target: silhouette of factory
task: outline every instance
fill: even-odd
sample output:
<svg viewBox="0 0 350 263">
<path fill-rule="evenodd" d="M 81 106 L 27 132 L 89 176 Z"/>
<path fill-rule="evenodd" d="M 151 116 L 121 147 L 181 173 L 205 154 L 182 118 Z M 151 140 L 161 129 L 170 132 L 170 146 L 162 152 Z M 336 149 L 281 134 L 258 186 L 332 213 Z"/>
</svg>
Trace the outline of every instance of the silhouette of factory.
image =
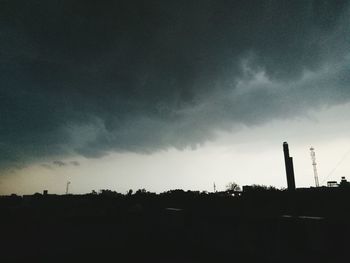
<svg viewBox="0 0 350 263">
<path fill-rule="evenodd" d="M 283 144 L 283 148 L 285 164 L 286 174 L 287 178 L 287 182 L 288 190 L 290 191 L 294 191 L 296 187 L 295 184 L 295 180 L 293 163 L 293 159 L 289 154 L 289 148 L 287 142 L 284 142 Z"/>
<path fill-rule="evenodd" d="M 296 188 L 292 157 L 289 153 L 288 143 L 284 142 L 283 149 L 288 189 L 284 190 L 265 187 L 244 186 L 242 191 L 208 192 L 172 190 L 157 194 L 141 189 L 134 193 L 122 194 L 109 190 L 80 195 L 68 194 L 68 182 L 65 195 L 54 195 L 45 190 L 42 194 L 36 194 L 28 196 L 0 196 L 0 223 L 3 227 L 2 234 L 2 249 L 1 262 L 157 262 L 227 262 L 231 261 L 246 262 L 292 263 L 297 262 L 347 262 L 347 246 L 350 235 L 350 211 L 348 201 L 350 197 L 350 187 L 344 176 L 339 183 L 332 181 L 325 187 Z"/>
<path fill-rule="evenodd" d="M 283 145 L 284 158 L 287 182 L 287 187 L 288 191 L 292 191 L 291 192 L 296 190 L 295 179 L 293 163 L 293 157 L 290 156 L 289 151 L 289 147 L 287 142 L 284 142 Z M 345 176 L 342 176 L 339 184 L 335 181 L 328 181 L 327 183 L 327 187 L 350 187 L 350 183 L 346 180 Z M 313 147 L 310 148 L 311 152 L 311 155 L 313 160 L 313 164 L 315 177 L 316 187 L 319 187 L 318 178 L 317 174 L 315 158 L 314 149 Z"/>
</svg>

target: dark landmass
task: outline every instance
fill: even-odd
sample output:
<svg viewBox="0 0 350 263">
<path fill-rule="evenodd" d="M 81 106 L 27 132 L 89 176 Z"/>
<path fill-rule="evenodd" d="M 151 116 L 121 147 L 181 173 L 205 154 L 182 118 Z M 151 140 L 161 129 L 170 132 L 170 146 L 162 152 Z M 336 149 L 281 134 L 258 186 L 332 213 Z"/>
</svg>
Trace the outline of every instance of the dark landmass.
<svg viewBox="0 0 350 263">
<path fill-rule="evenodd" d="M 158 195 L 142 190 L 124 195 L 108 190 L 102 190 L 99 194 L 95 193 L 83 195 L 64 195 L 36 194 L 29 196 L 4 196 L 0 197 L 2 251 L 1 262 L 343 262 L 347 262 L 350 228 L 350 187 L 327 187 L 300 189 L 293 191 L 254 187 L 245 187 L 243 192 L 233 191 L 214 193 L 173 190 Z"/>
</svg>

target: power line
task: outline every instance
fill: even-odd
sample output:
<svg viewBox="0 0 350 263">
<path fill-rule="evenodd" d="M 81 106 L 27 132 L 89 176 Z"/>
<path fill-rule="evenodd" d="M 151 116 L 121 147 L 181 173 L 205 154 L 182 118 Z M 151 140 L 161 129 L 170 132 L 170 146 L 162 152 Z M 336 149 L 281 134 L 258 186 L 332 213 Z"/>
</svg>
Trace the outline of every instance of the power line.
<svg viewBox="0 0 350 263">
<path fill-rule="evenodd" d="M 342 157 L 338 163 L 336 165 L 326 177 L 322 180 L 322 184 L 331 176 L 342 163 L 346 158 L 350 152 L 350 148 Z"/>
</svg>

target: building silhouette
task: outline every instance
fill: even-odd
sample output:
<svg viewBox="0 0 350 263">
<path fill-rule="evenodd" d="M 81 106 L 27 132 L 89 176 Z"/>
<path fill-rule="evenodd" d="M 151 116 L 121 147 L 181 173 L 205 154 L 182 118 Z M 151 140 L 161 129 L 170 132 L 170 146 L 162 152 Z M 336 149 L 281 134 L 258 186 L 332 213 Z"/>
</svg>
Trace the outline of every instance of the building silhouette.
<svg viewBox="0 0 350 263">
<path fill-rule="evenodd" d="M 288 190 L 290 191 L 294 191 L 296 187 L 295 186 L 294 170 L 293 165 L 293 158 L 289 156 L 289 149 L 288 144 L 289 143 L 285 142 L 283 144 L 284 157 L 285 161 L 285 165 L 287 180 Z"/>
</svg>

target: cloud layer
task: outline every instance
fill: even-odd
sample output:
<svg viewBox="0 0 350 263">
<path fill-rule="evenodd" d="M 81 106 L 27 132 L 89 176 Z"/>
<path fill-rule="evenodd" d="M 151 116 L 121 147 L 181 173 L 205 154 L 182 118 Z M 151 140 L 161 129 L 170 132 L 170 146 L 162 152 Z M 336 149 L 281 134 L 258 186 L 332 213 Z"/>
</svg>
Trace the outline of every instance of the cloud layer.
<svg viewBox="0 0 350 263">
<path fill-rule="evenodd" d="M 169 147 L 183 148 L 196 145 L 214 137 L 217 130 L 231 129 L 238 125 L 257 125 L 277 118 L 291 118 L 305 114 L 311 108 L 348 102 L 350 98 L 350 22 L 349 1 L 289 1 L 271 0 L 213 1 L 103 1 L 80 0 L 33 1 L 27 2 L 12 0 L 1 2 L 0 15 L 0 166 L 5 167 L 19 166 L 39 160 L 79 154 L 90 157 L 102 156 L 111 151 L 130 151 L 146 153 Z"/>
</svg>

